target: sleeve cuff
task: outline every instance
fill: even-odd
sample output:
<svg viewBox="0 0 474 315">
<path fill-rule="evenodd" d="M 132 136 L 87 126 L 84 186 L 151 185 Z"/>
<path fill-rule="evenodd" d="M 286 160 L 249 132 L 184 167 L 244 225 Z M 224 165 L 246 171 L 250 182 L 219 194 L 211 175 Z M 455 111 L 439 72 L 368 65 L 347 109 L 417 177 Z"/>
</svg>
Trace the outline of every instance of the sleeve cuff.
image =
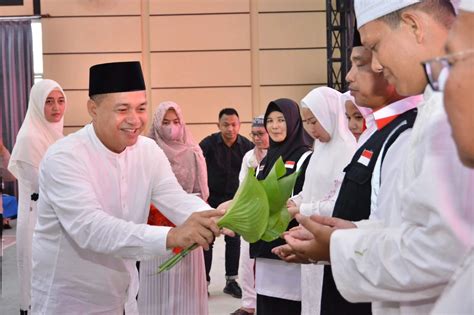
<svg viewBox="0 0 474 315">
<path fill-rule="evenodd" d="M 353 222 L 359 229 L 370 229 L 383 228 L 383 222 L 379 220 L 363 220 L 359 221 Z"/>
<path fill-rule="evenodd" d="M 302 203 L 299 208 L 300 212 L 300 214 L 307 216 L 312 216 L 310 215 L 314 214 L 312 210 L 312 204 L 310 203 Z"/>
<path fill-rule="evenodd" d="M 167 235 L 171 227 L 146 225 L 145 233 L 144 235 L 145 243 L 144 250 L 146 255 L 155 256 L 161 256 L 168 255 L 172 253 L 172 249 L 167 249 L 166 246 Z"/>
<path fill-rule="evenodd" d="M 302 198 L 301 194 L 302 193 L 298 194 L 290 198 L 290 200 L 292 200 L 298 208 L 302 203 Z"/>
</svg>

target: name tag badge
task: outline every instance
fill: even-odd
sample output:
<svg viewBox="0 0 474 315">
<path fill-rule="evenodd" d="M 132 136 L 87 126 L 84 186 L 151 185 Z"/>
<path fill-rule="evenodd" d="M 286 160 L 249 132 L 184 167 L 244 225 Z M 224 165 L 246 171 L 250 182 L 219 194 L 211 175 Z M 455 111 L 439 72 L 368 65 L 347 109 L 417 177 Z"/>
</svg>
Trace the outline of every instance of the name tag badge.
<svg viewBox="0 0 474 315">
<path fill-rule="evenodd" d="M 285 164 L 285 168 L 292 169 L 293 169 L 296 163 L 294 162 L 296 161 L 286 161 Z"/>
<path fill-rule="evenodd" d="M 373 152 L 365 149 L 364 150 L 358 160 L 358 163 L 365 165 L 363 166 L 368 166 L 373 155 Z"/>
</svg>

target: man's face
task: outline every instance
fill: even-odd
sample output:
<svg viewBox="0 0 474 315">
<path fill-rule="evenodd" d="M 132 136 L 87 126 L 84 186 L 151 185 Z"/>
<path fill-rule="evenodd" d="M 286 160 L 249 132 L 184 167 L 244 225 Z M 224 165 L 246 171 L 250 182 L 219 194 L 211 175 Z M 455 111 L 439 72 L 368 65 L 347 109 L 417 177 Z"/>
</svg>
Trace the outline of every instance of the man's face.
<svg viewBox="0 0 474 315">
<path fill-rule="evenodd" d="M 133 92 L 128 92 L 112 93 L 99 96 L 98 103 L 92 100 L 88 100 L 88 109 L 93 121 L 93 126 L 98 137 L 105 146 L 110 150 L 116 153 L 120 153 L 128 146 L 134 145 L 137 141 L 138 137 L 145 127 L 147 122 L 147 104 L 145 91 L 135 91 Z"/>
<path fill-rule="evenodd" d="M 372 55 L 371 51 L 362 46 L 358 46 L 352 48 L 351 58 L 352 66 L 345 79 L 349 82 L 349 89 L 351 94 L 355 99 L 356 103 L 361 106 L 367 107 L 376 110 L 386 105 L 387 99 L 394 93 L 394 89 L 384 78 L 382 72 L 374 72 L 371 67 Z"/>
<path fill-rule="evenodd" d="M 235 115 L 228 115 L 224 114 L 219 120 L 218 127 L 221 132 L 222 136 L 225 140 L 229 142 L 233 142 L 236 141 L 240 128 L 240 123 L 239 118 Z"/>
<path fill-rule="evenodd" d="M 389 83 L 394 85 L 397 91 L 400 95 L 407 96 L 416 95 L 424 92 L 427 82 L 423 69 L 420 63 L 425 60 L 431 58 L 428 56 L 422 57 L 426 48 L 422 45 L 427 45 L 426 40 L 422 43 L 419 42 L 410 25 L 402 21 L 398 27 L 392 28 L 385 22 L 375 20 L 364 25 L 359 29 L 363 45 L 372 51 L 372 67 L 374 71 L 382 71 L 385 78 Z"/>
<path fill-rule="evenodd" d="M 454 58 L 444 90 L 444 101 L 449 120 L 452 127 L 453 135 L 461 160 L 467 166 L 474 167 L 474 134 L 472 130 L 474 123 L 474 105 L 473 101 L 474 77 L 474 55 L 470 54 L 458 59 Z M 474 13 L 470 13 L 461 11 L 449 35 L 446 45 L 446 54 L 451 54 L 474 49 Z"/>
</svg>

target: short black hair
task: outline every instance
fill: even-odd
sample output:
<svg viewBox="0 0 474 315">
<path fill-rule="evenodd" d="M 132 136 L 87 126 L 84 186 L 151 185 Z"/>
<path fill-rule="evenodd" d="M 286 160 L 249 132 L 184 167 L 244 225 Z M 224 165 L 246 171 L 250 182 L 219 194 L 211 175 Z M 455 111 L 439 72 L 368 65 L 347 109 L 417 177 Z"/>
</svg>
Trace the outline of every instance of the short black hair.
<svg viewBox="0 0 474 315">
<path fill-rule="evenodd" d="M 399 26 L 400 22 L 402 18 L 402 14 L 409 9 L 419 10 L 429 14 L 438 22 L 442 25 L 449 29 L 454 21 L 456 14 L 453 6 L 450 0 L 423 0 L 423 1 L 413 4 L 401 9 L 388 14 L 377 19 L 386 23 L 393 29 Z"/>
<path fill-rule="evenodd" d="M 236 115 L 239 118 L 238 112 L 233 108 L 223 108 L 219 113 L 218 117 L 219 121 L 221 119 L 223 115 L 228 115 L 228 116 L 232 115 Z"/>
</svg>

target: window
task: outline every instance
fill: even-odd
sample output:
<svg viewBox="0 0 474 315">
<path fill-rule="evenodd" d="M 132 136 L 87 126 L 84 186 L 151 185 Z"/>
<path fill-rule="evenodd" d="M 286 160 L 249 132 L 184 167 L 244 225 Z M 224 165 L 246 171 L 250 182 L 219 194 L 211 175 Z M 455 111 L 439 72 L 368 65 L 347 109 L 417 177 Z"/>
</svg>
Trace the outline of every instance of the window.
<svg viewBox="0 0 474 315">
<path fill-rule="evenodd" d="M 42 27 L 40 19 L 33 19 L 31 25 L 32 30 L 33 50 L 33 56 L 34 78 L 34 83 L 44 78 L 43 77 L 43 59 L 42 36 Z"/>
</svg>

